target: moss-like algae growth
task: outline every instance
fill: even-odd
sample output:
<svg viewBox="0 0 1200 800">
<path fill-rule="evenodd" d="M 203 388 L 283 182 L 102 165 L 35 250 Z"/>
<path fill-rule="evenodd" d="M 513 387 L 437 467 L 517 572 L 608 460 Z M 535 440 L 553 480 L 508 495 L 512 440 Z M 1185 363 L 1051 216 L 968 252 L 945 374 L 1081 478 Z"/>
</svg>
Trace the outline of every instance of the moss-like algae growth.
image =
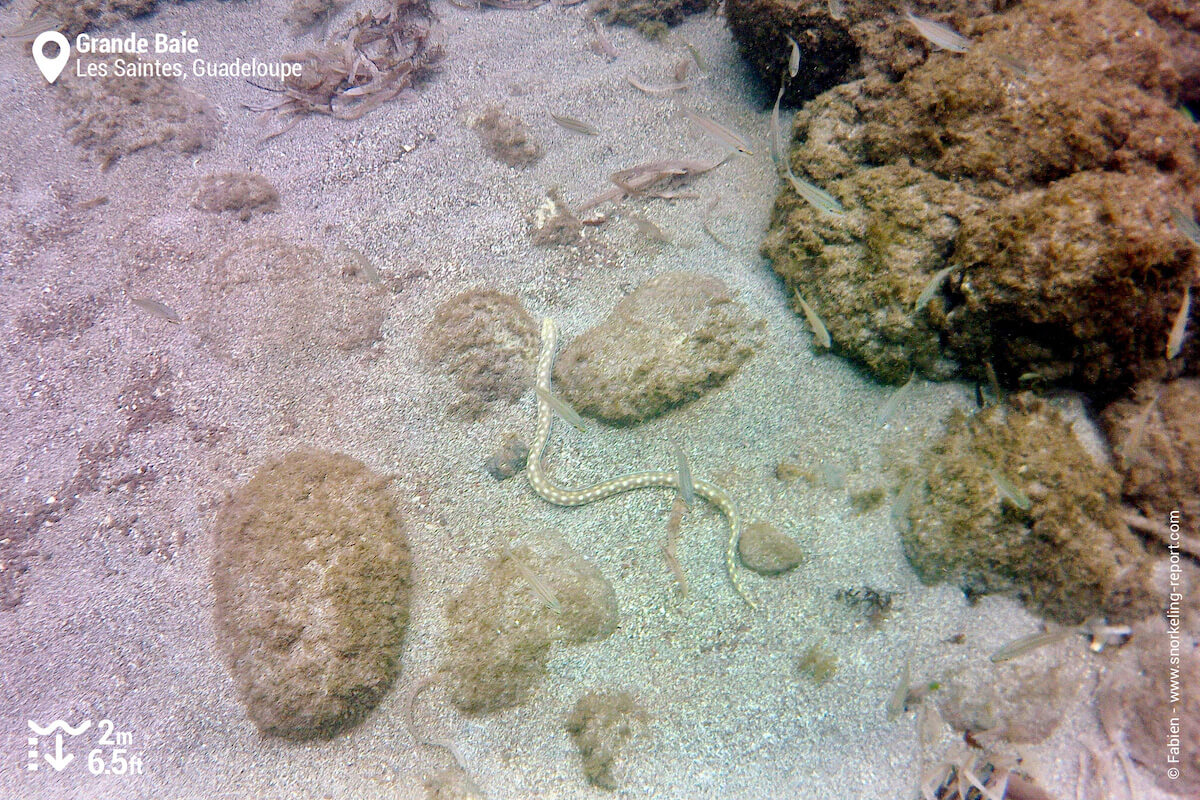
<svg viewBox="0 0 1200 800">
<path fill-rule="evenodd" d="M 383 697 L 396 675 L 402 636 L 408 617 L 410 555 L 400 519 L 387 490 L 387 480 L 348 456 L 322 451 L 297 451 L 262 467 L 248 483 L 231 494 L 215 520 L 212 571 L 218 644 L 250 717 L 262 732 L 298 739 L 327 738 L 358 720 Z"/>
<path fill-rule="evenodd" d="M 545 536 L 535 543 L 511 548 L 490 560 L 485 576 L 469 584 L 446 605 L 449 628 L 444 667 L 448 675 L 447 685 L 453 703 L 466 714 L 491 712 L 525 702 L 539 683 L 553 642 L 560 640 L 578 643 L 607 637 L 617 628 L 617 605 L 612 587 L 596 568 L 560 540 Z M 555 605 L 548 603 L 528 577 L 530 571 L 551 595 Z"/>
<path fill-rule="evenodd" d="M 619 785 L 618 776 L 623 758 L 633 739 L 646 728 L 648 715 L 632 694 L 626 691 L 610 692 L 589 692 L 580 698 L 566 720 L 566 728 L 580 750 L 585 776 L 590 784 L 614 791 Z"/>
<path fill-rule="evenodd" d="M 959 410 L 950 414 L 946 433 L 922 458 L 902 540 L 909 561 L 924 582 L 955 581 L 970 595 L 1009 590 L 1034 610 L 1056 621 L 1075 625 L 1096 614 L 1120 621 L 1138 619 L 1153 611 L 1155 603 L 1147 583 L 1147 559 L 1143 547 L 1119 516 L 1120 479 L 1110 467 L 1096 462 L 1077 440 L 1068 422 L 1048 404 L 1017 395 L 1014 408 L 994 406 L 970 417 Z M 1027 512 L 1016 507 L 994 476 L 1011 483 L 1032 502 Z"/>
</svg>

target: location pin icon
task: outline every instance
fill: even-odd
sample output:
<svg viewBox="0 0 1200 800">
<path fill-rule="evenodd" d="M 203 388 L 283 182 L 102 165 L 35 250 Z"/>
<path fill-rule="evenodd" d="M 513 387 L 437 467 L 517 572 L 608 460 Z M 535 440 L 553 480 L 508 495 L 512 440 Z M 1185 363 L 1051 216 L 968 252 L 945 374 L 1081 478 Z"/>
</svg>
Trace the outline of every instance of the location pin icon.
<svg viewBox="0 0 1200 800">
<path fill-rule="evenodd" d="M 48 82 L 53 84 L 61 74 L 66 65 L 70 55 L 70 47 L 67 38 L 57 30 L 49 30 L 38 35 L 34 40 L 32 49 L 34 59 L 38 67 Z M 51 42 L 58 44 L 58 55 L 48 58 L 44 53 L 45 46 Z"/>
</svg>

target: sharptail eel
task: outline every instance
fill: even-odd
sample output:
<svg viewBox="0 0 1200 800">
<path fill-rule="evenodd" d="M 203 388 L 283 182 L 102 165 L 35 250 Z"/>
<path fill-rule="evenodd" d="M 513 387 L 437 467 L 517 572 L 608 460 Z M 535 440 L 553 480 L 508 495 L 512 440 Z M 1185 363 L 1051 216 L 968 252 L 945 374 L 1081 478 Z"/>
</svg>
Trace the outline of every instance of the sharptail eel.
<svg viewBox="0 0 1200 800">
<path fill-rule="evenodd" d="M 678 472 L 657 470 L 631 473 L 580 489 L 564 488 L 551 481 L 543 471 L 542 456 L 549 439 L 554 413 L 548 402 L 539 395 L 537 425 L 534 441 L 527 460 L 526 471 L 531 486 L 538 495 L 552 504 L 570 507 L 583 505 L 636 489 L 655 487 L 679 490 Z M 726 548 L 725 559 L 728 575 L 733 587 L 746 603 L 756 609 L 758 604 L 748 593 L 737 574 L 735 560 L 741 529 L 741 517 L 729 494 L 722 488 L 708 481 L 694 480 L 695 493 L 717 507 L 730 522 L 730 534 Z M 551 376 L 557 336 L 556 324 L 549 317 L 543 318 L 541 332 L 541 349 L 537 366 L 537 386 L 549 395 L 551 391 Z"/>
</svg>

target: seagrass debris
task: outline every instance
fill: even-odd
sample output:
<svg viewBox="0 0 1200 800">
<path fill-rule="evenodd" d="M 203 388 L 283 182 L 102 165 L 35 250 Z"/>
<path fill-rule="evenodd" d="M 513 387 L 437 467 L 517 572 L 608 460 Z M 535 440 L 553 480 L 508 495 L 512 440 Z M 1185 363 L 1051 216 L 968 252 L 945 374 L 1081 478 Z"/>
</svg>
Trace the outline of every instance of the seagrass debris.
<svg viewBox="0 0 1200 800">
<path fill-rule="evenodd" d="M 301 65 L 301 74 L 285 78 L 280 92 L 282 99 L 274 105 L 248 107 L 255 111 L 272 112 L 287 124 L 265 137 L 272 138 L 290 130 L 299 119 L 310 114 L 321 114 L 344 120 L 358 119 L 393 99 L 435 70 L 443 54 L 442 33 L 437 17 L 426 0 L 393 0 L 390 10 L 380 15 L 374 12 L 359 12 L 346 28 L 333 35 L 329 45 L 286 55 L 283 60 Z"/>
</svg>

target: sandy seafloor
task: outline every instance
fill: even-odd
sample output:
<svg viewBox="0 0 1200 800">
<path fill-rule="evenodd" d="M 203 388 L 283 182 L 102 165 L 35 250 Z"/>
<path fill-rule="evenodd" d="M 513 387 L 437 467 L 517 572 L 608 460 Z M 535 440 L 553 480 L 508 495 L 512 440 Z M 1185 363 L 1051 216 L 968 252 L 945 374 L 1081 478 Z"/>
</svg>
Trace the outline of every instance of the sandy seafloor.
<svg viewBox="0 0 1200 800">
<path fill-rule="evenodd" d="M 921 383 L 885 430 L 873 421 L 890 393 L 835 356 L 819 354 L 757 248 L 777 186 L 766 147 L 769 114 L 719 17 L 700 16 L 675 29 L 697 47 L 710 67 L 685 97 L 699 110 L 753 136 L 757 149 L 695 182 L 705 201 L 633 203 L 676 236 L 671 246 L 648 242 L 620 216 L 590 235 L 600 256 L 531 246 L 525 218 L 554 185 L 575 204 L 603 189 L 612 171 L 661 157 L 719 157 L 721 146 L 623 80 L 627 73 L 660 83 L 684 50 L 677 37 L 657 45 L 624 28 L 609 31 L 621 55 L 613 62 L 592 53 L 582 8 L 471 12 L 438 4 L 448 36 L 443 70 L 411 96 L 353 123 L 314 118 L 264 144 L 262 120 L 240 107 L 263 96 L 238 80 L 187 81 L 221 107 L 226 125 L 215 146 L 194 158 L 152 150 L 125 157 L 107 172 L 68 139 L 59 92 L 48 89 L 17 42 L 1 42 L 0 226 L 3 232 L 0 480 L 7 500 L 52 495 L 76 471 L 82 447 L 115 435 L 121 387 L 154 360 L 172 369 L 172 416 L 128 437 L 127 451 L 61 520 L 40 530 L 21 605 L 0 614 L 0 798 L 406 798 L 423 796 L 422 778 L 446 765 L 444 753 L 416 747 L 403 722 L 405 690 L 438 664 L 445 600 L 479 573 L 486 555 L 516 535 L 554 528 L 614 582 L 622 626 L 604 642 L 557 648 L 533 703 L 471 720 L 452 711 L 440 693 L 428 694 L 422 718 L 454 741 L 488 798 L 588 797 L 900 799 L 914 797 L 921 763 L 913 711 L 889 723 L 884 708 L 906 658 L 917 681 L 975 661 L 1038 625 L 1013 600 L 991 597 L 971 607 L 953 586 L 923 587 L 906 563 L 887 507 L 858 515 L 842 492 L 774 479 L 781 458 L 844 467 L 849 489 L 888 486 L 884 457 L 913 458 L 950 407 L 974 402 L 971 387 Z M 498 483 L 482 467 L 504 432 L 532 433 L 534 395 L 471 424 L 447 412 L 452 384 L 419 356 L 419 333 L 442 298 L 481 285 L 517 294 L 534 315 L 554 315 L 565 342 L 602 320 L 621 296 L 651 277 L 678 268 L 724 279 L 766 327 L 765 345 L 727 385 L 650 423 L 631 428 L 594 427 L 586 437 L 558 425 L 547 460 L 551 473 L 575 484 L 671 462 L 670 437 L 686 435 L 696 474 L 719 477 L 749 519 L 768 520 L 801 542 L 809 560 L 777 580 L 741 573 L 762 607 L 754 613 L 735 595 L 724 572 L 725 520 L 710 507 L 687 518 L 679 551 L 692 591 L 679 600 L 659 551 L 671 497 L 651 490 L 573 509 L 551 507 L 520 476 Z M 414 555 L 416 586 L 397 685 L 364 723 L 331 741 L 297 744 L 258 735 L 217 655 L 207 575 L 212 515 L 222 496 L 270 458 L 304 444 L 346 452 L 379 472 L 394 473 Z M 208 257 L 244 239 L 270 234 L 322 250 L 332 279 L 384 306 L 383 339 L 364 354 L 328 349 L 303 362 L 269 346 L 240 360 L 220 359 L 188 322 L 201 315 Z M 596 687 L 633 688 L 652 716 L 651 731 L 614 794 L 587 787 L 562 719 L 579 694 Z M 209 58 L 273 58 L 298 46 L 282 22 L 286 3 L 195 0 L 112 30 L 193 33 Z M 91 776 L 80 759 L 61 773 L 26 771 L 26 719 L 112 719 L 144 761 L 143 776 Z M 1100 664 L 1080 637 L 1027 661 L 1086 660 L 1088 676 L 1058 732 L 1043 746 L 1024 749 L 1025 767 L 1059 797 L 1074 797 L 1081 744 L 1105 741 L 1088 704 Z M 189 208 L 187 185 L 203 174 L 227 169 L 261 172 L 282 192 L 281 211 L 244 223 Z M 498 102 L 531 123 L 547 154 L 529 169 L 511 169 L 489 158 L 467 123 L 487 105 Z M 96 323 L 74 336 L 32 341 L 16 320 L 58 302 L 98 299 Z M 833 599 L 836 590 L 863 584 L 898 592 L 897 611 L 876 630 Z M 796 674 L 796 656 L 816 640 L 838 654 L 838 673 L 820 687 Z M 383 290 L 341 271 L 347 242 L 368 255 L 385 277 Z M 130 305 L 128 295 L 157 296 L 185 318 L 174 327 Z M 549 122 L 547 108 L 596 121 L 604 134 L 582 137 Z M 736 248 L 725 250 L 700 230 L 701 208 L 714 193 L 723 198 L 712 224 Z M 140 488 L 110 488 L 117 475 L 150 464 L 157 479 Z M 269 308 L 247 308 L 246 326 L 288 333 Z M 1147 775 L 1133 774 L 1136 797 L 1159 797 Z M 102 194 L 110 204 L 79 213 L 72 205 Z M 0 11 L 6 28 L 23 8 Z"/>
</svg>

